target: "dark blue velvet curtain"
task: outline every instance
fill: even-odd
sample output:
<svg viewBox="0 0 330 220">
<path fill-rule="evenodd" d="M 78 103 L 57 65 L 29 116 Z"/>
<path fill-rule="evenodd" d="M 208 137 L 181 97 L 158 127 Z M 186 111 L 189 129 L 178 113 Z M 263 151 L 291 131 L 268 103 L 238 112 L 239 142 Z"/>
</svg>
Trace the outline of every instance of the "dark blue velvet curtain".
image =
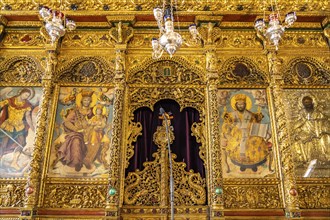
<svg viewBox="0 0 330 220">
<path fill-rule="evenodd" d="M 134 171 L 137 169 L 143 170 L 143 162 L 155 160 L 153 159 L 152 154 L 157 151 L 157 147 L 153 141 L 153 135 L 159 125 L 160 127 L 162 121 L 159 117 L 159 110 L 161 106 L 167 112 L 171 112 L 174 118 L 170 121 L 174 129 L 175 140 L 171 146 L 172 153 L 177 155 L 176 161 L 180 162 L 184 161 L 187 165 L 186 169 L 188 172 L 191 168 L 195 172 L 199 172 L 204 179 L 205 175 L 205 170 L 202 161 L 199 156 L 199 148 L 200 144 L 196 142 L 196 138 L 191 135 L 191 127 L 194 122 L 199 122 L 199 112 L 193 108 L 185 108 L 180 113 L 180 106 L 173 100 L 161 100 L 155 104 L 153 113 L 149 108 L 139 108 L 134 113 L 134 121 L 141 123 L 143 128 L 142 135 L 138 137 L 137 141 L 134 145 L 134 156 L 130 159 L 130 163 L 126 173 Z"/>
</svg>

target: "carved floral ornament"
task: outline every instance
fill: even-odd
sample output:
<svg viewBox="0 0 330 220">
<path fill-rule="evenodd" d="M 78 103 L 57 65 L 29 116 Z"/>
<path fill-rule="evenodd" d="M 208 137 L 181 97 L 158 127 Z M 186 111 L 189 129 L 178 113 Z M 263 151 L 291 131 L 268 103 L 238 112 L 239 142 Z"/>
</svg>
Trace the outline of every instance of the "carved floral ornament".
<svg viewBox="0 0 330 220">
<path fill-rule="evenodd" d="M 219 84 L 237 84 L 237 83 L 245 85 L 265 85 L 269 82 L 269 78 L 266 73 L 259 68 L 257 64 L 248 58 L 244 57 L 234 57 L 225 61 L 222 67 L 219 71 Z M 258 60 L 260 66 L 262 60 Z"/>
<path fill-rule="evenodd" d="M 287 85 L 330 85 L 330 68 L 325 65 L 323 65 L 315 59 L 310 57 L 297 57 L 299 58 L 292 59 L 284 70 L 284 83 Z"/>
<path fill-rule="evenodd" d="M 2 62 L 2 66 L 0 69 L 0 81 L 9 82 L 14 82 L 33 83 L 40 82 L 42 77 L 42 72 L 40 64 L 34 59 L 30 57 L 24 57 L 15 57 L 11 58 L 3 63 Z"/>
<path fill-rule="evenodd" d="M 66 11 L 72 10 L 77 11 L 77 10 L 98 11 L 120 11 L 124 10 L 129 11 L 134 11 L 138 10 L 145 11 L 151 11 L 156 6 L 157 2 L 146 0 L 133 1 L 111 0 L 96 0 L 86 1 L 69 0 L 63 1 L 62 8 Z M 226 12 L 231 11 L 241 12 L 242 11 L 257 11 L 261 13 L 263 12 L 263 4 L 261 4 L 259 0 L 239 1 L 241 0 L 223 1 L 214 1 L 202 0 L 198 1 L 190 0 L 178 0 L 177 3 L 179 11 L 204 11 L 207 9 L 217 11 L 221 10 Z M 53 8 L 59 7 L 58 1 L 54 0 L 49 1 L 45 0 L 34 1 L 32 0 L 22 1 L 2 0 L 2 8 L 5 10 L 38 10 L 40 5 L 46 5 Z M 329 1 L 325 0 L 313 1 L 313 4 L 307 4 L 303 1 L 292 1 L 278 0 L 278 5 L 284 8 L 291 8 L 293 10 L 305 12 L 320 11 L 326 10 Z"/>
<path fill-rule="evenodd" d="M 182 58 L 178 57 L 175 57 L 170 60 L 166 58 L 161 58 L 155 61 L 151 59 L 149 59 L 142 64 L 133 68 L 128 71 L 127 82 L 134 84 L 178 84 L 189 85 L 193 84 L 198 85 L 204 84 L 205 78 L 203 72 L 192 64 Z"/>
<path fill-rule="evenodd" d="M 57 74 L 57 78 L 62 82 L 75 82 L 96 83 L 111 83 L 115 74 L 114 68 L 109 65 L 103 58 L 97 57 L 78 57 L 69 62 L 61 68 L 59 70 Z"/>
</svg>

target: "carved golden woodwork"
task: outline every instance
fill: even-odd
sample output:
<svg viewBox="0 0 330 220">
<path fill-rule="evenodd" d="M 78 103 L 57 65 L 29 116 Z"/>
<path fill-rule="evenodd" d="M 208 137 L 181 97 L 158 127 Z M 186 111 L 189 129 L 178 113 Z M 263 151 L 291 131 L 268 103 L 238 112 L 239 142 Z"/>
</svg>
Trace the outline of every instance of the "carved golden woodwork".
<svg viewBox="0 0 330 220">
<path fill-rule="evenodd" d="M 106 4 L 111 11 L 119 11 L 124 9 L 127 11 L 133 11 L 137 10 L 150 11 L 156 6 L 157 2 L 151 2 L 148 0 L 141 0 L 137 2 L 124 2 L 120 0 L 105 0 L 99 1 L 95 0 L 87 1 L 68 0 L 63 2 L 61 7 L 65 10 L 71 10 L 75 8 L 79 10 L 94 11 L 103 11 Z M 179 11 L 203 11 L 207 5 L 208 10 L 216 11 L 223 10 L 224 12 L 236 10 L 238 12 L 255 11 L 263 12 L 264 6 L 258 0 L 254 0 L 243 2 L 238 0 L 234 0 L 230 2 L 224 2 L 201 0 L 198 5 L 194 0 L 189 0 L 187 1 L 178 1 L 178 7 Z M 58 2 L 54 0 L 50 1 L 41 0 L 37 1 L 31 1 L 33 0 L 25 1 L 21 0 L 17 1 L 11 0 L 3 0 L 2 2 L 6 10 L 37 10 L 39 5 L 46 5 L 53 8 L 57 8 L 60 6 Z M 304 4 L 304 2 L 300 2 L 279 0 L 277 4 L 281 6 L 281 9 L 290 8 L 293 10 L 299 10 L 313 12 L 318 12 L 326 10 L 329 5 L 328 1 L 324 0 L 317 1 L 313 1 L 313 4 Z"/>
<path fill-rule="evenodd" d="M 45 196 L 43 206 L 45 208 L 102 208 L 106 206 L 107 185 L 105 184 L 91 185 L 93 184 L 87 185 L 76 185 L 72 184 L 63 186 L 60 182 L 55 185 L 53 184 L 47 184 L 45 190 Z"/>
<path fill-rule="evenodd" d="M 3 82 L 15 82 L 32 83 L 36 83 L 40 82 L 42 74 L 40 63 L 37 62 L 34 58 L 26 56 L 23 56 L 19 57 L 13 57 L 5 61 L 2 66 L 0 70 L 0 80 Z"/>
<path fill-rule="evenodd" d="M 188 17 L 191 21 L 180 21 L 180 27 L 196 21 L 201 38 L 198 42 L 191 39 L 186 28 L 179 30 L 186 42 L 172 59 L 167 56 L 152 61 L 150 41 L 153 37 L 157 37 L 156 22 L 152 20 L 141 21 L 141 17 L 149 16 L 156 3 L 146 0 L 136 1 L 106 0 L 90 1 L 70 0 L 62 1 L 64 12 L 69 17 L 78 18 L 78 29 L 67 34 L 54 46 L 49 45 L 49 37 L 36 15 L 39 5 L 46 5 L 53 8 L 60 8 L 59 1 L 33 0 L 22 1 L 2 0 L 0 21 L 0 86 L 37 86 L 43 88 L 42 100 L 34 152 L 30 171 L 20 179 L 0 179 L 0 208 L 32 213 L 38 208 L 48 210 L 68 210 L 72 209 L 104 210 L 107 219 L 116 219 L 119 215 L 126 219 L 166 219 L 169 214 L 167 200 L 168 184 L 166 153 L 156 152 L 154 160 L 146 162 L 144 170 L 131 173 L 125 180 L 125 170 L 134 152 L 134 143 L 141 134 L 142 125 L 133 121 L 133 112 L 140 107 L 147 107 L 152 110 L 155 103 L 163 99 L 172 99 L 179 103 L 181 108 L 192 107 L 199 110 L 201 121 L 193 124 L 191 132 L 200 145 L 199 154 L 207 171 L 205 180 L 193 172 L 186 172 L 184 162 L 176 162 L 173 154 L 176 198 L 176 219 L 208 219 L 222 219 L 226 209 L 248 211 L 278 209 L 285 209 L 290 217 L 296 216 L 305 210 L 329 210 L 329 177 L 322 177 L 309 179 L 301 178 L 297 174 L 291 127 L 293 122 L 290 114 L 301 94 L 311 93 L 319 99 L 328 100 L 330 80 L 328 18 L 324 18 L 323 22 L 299 22 L 283 36 L 278 54 L 263 54 L 269 45 L 264 45 L 253 29 L 253 21 L 244 22 L 228 21 L 227 15 L 244 16 L 247 12 L 262 16 L 264 6 L 258 1 L 197 1 L 178 1 L 177 9 L 179 17 Z M 55 110 L 56 94 L 52 89 L 60 84 L 80 87 L 97 86 L 111 86 L 115 88 L 113 132 L 111 141 L 110 168 L 107 176 L 98 179 L 54 178 L 48 176 L 47 170 L 50 151 L 51 115 Z M 220 134 L 217 89 L 262 88 L 267 89 L 273 127 L 276 168 L 276 173 L 267 178 L 245 179 L 224 179 L 222 173 L 222 153 L 220 147 Z M 306 21 L 308 17 L 326 17 L 329 4 L 327 0 L 315 1 L 307 4 L 303 2 L 277 0 L 282 12 L 287 9 L 296 10 Z M 19 21 L 13 15 L 35 17 L 30 21 Z M 85 16 L 97 17 L 100 21 L 87 20 Z M 14 213 L 2 218 L 18 219 Z M 164 68 L 170 69 L 171 76 L 164 75 Z M 110 196 L 109 191 L 114 189 L 116 194 Z M 93 219 L 102 219 L 103 217 L 93 215 Z M 55 214 L 46 219 L 57 219 Z M 71 219 L 83 219 L 73 215 Z M 298 194 L 292 193 L 294 188 Z"/>
<path fill-rule="evenodd" d="M 141 171 L 130 172 L 126 178 L 125 181 L 124 204 L 130 205 L 147 206 L 165 206 L 169 204 L 168 193 L 169 195 L 169 168 L 167 144 L 166 127 L 165 123 L 169 123 L 170 127 L 170 120 L 166 118 L 167 122 L 163 122 L 163 126 L 158 126 L 156 131 L 153 135 L 153 140 L 159 148 L 155 153 L 153 153 L 154 160 L 149 162 L 143 162 L 144 169 Z M 174 188 L 174 203 L 179 206 L 204 205 L 206 201 L 206 192 L 205 188 L 206 184 L 205 179 L 202 179 L 199 173 L 194 173 L 191 169 L 189 172 L 185 171 L 186 164 L 183 162 L 175 162 L 176 155 L 172 154 Z M 172 144 L 175 137 L 173 131 L 169 128 L 169 143 Z M 181 146 L 173 146 L 177 148 Z"/>
</svg>

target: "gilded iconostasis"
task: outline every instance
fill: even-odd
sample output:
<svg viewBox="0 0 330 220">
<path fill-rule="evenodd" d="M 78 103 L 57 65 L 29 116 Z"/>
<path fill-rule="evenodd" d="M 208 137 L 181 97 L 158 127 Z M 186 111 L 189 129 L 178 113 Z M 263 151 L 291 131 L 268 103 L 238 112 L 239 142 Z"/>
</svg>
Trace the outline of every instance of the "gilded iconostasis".
<svg viewBox="0 0 330 220">
<path fill-rule="evenodd" d="M 174 28 L 183 38 L 182 44 L 172 56 L 166 51 L 158 51 L 154 39 L 162 34 L 152 12 L 153 7 L 163 2 L 137 1 L 3 1 L 0 13 L 0 219 L 170 219 L 172 210 L 170 197 L 173 193 L 174 219 L 329 219 L 330 197 L 330 98 L 329 1 L 315 1 L 311 4 L 278 0 L 280 11 L 288 9 L 298 12 L 294 25 L 286 26 L 278 45 L 253 27 L 253 22 L 272 11 L 271 7 L 267 10 L 256 1 L 176 1 Z M 50 20 L 43 18 L 51 15 L 45 6 L 62 11 L 68 19 L 64 34 L 54 39 L 49 31 Z M 191 35 L 188 28 L 191 23 L 196 24 L 196 35 Z M 76 29 L 69 30 L 71 19 L 76 21 Z M 44 7 L 44 13 L 37 14 Z M 60 13 L 53 13 L 61 19 Z"/>
</svg>

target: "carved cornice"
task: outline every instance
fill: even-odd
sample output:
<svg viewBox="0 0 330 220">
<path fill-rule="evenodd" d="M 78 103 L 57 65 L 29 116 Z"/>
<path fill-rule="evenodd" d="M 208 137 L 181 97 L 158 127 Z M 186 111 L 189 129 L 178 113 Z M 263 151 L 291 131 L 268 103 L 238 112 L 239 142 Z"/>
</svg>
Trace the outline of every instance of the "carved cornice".
<svg viewBox="0 0 330 220">
<path fill-rule="evenodd" d="M 198 24 L 203 23 L 207 23 L 212 22 L 210 23 L 215 23 L 216 27 L 217 25 L 218 27 L 221 22 L 223 18 L 223 16 L 215 16 L 201 15 L 197 15 L 195 18 L 195 23 Z"/>
<path fill-rule="evenodd" d="M 78 12 L 83 11 L 94 12 L 102 12 L 106 13 L 110 11 L 152 11 L 153 8 L 157 6 L 157 1 L 144 0 L 136 1 L 108 0 L 106 4 L 102 1 L 97 0 L 83 1 L 68 0 L 63 2 L 62 7 L 64 11 L 72 11 L 74 6 Z M 251 0 L 243 2 L 239 0 L 225 1 L 214 1 L 202 0 L 198 1 L 192 0 L 182 0 L 177 2 L 178 11 L 214 11 L 244 13 L 254 11 L 261 13 L 264 11 L 264 4 L 260 4 L 260 0 Z M 281 6 L 281 9 L 288 9 L 298 11 L 301 13 L 311 14 L 314 12 L 322 12 L 326 14 L 330 3 L 326 0 L 321 0 L 313 2 L 313 4 L 307 4 L 303 1 L 296 1 L 278 0 L 277 4 Z M 41 1 L 26 0 L 28 1 L 2 1 L 4 10 L 5 14 L 15 11 L 37 10 Z M 45 2 L 48 7 L 54 8 L 59 7 L 58 2 L 54 0 Z"/>
<path fill-rule="evenodd" d="M 6 26 L 8 22 L 7 18 L 5 16 L 1 15 L 0 16 L 0 24 L 5 25 Z"/>
<path fill-rule="evenodd" d="M 135 16 L 133 15 L 109 15 L 111 16 L 106 16 L 107 21 L 111 24 L 117 23 L 119 22 L 126 23 L 130 23 L 128 24 L 132 25 L 134 24 L 136 20 L 135 21 Z"/>
</svg>

